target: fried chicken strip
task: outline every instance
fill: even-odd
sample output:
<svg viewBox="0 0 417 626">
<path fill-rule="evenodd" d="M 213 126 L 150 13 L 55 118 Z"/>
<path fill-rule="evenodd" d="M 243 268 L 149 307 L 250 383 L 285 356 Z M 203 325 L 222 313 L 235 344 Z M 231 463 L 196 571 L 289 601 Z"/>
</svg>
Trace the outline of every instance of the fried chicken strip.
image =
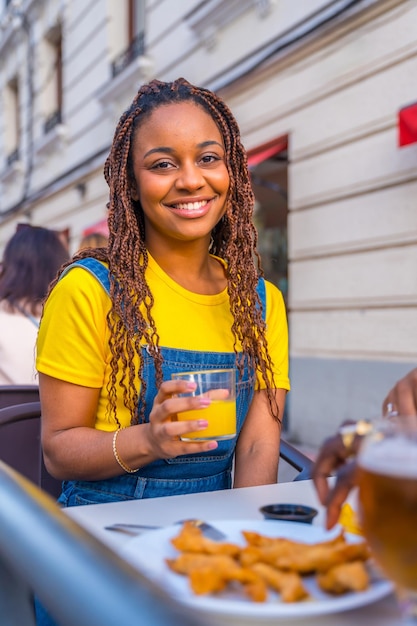
<svg viewBox="0 0 417 626">
<path fill-rule="evenodd" d="M 189 522 L 185 522 L 177 536 L 171 539 L 171 542 L 174 547 L 181 552 L 189 552 L 209 554 L 220 554 L 232 556 L 237 556 L 240 551 L 240 547 L 234 544 L 225 542 L 214 541 L 204 536 L 201 529 Z"/>
<path fill-rule="evenodd" d="M 317 582 L 320 588 L 329 593 L 337 595 L 350 591 L 363 591 L 367 589 L 369 585 L 369 576 L 363 561 L 355 561 L 337 565 L 324 572 L 317 575 Z"/>
<path fill-rule="evenodd" d="M 269 587 L 281 594 L 281 598 L 283 602 L 296 602 L 305 599 L 309 595 L 304 586 L 301 577 L 295 572 L 287 572 L 278 570 L 271 566 L 263 563 L 255 563 L 251 569 L 262 578 Z"/>
</svg>

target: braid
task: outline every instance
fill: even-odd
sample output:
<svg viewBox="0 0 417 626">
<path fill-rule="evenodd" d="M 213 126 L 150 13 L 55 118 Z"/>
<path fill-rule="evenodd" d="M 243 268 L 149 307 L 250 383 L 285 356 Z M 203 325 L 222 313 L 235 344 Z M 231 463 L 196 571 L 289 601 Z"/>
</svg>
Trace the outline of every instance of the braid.
<svg viewBox="0 0 417 626">
<path fill-rule="evenodd" d="M 110 295 L 112 304 L 107 320 L 110 332 L 111 372 L 108 384 L 109 402 L 109 416 L 119 424 L 116 413 L 117 385 L 123 389 L 123 401 L 130 411 L 132 424 L 144 421 L 144 402 L 146 387 L 141 357 L 138 372 L 134 367 L 134 354 L 140 354 L 142 344 L 146 344 L 155 364 L 157 388 L 162 382 L 162 357 L 158 349 L 159 338 L 152 312 L 154 301 L 153 296 L 145 279 L 148 257 L 145 241 L 143 212 L 139 202 L 132 200 L 131 193 L 134 182 L 132 156 L 132 146 L 135 134 L 146 119 L 157 107 L 178 102 L 190 101 L 205 109 L 217 124 L 223 137 L 230 183 L 225 215 L 213 230 L 210 251 L 228 262 L 228 292 L 234 321 L 232 327 L 238 369 L 242 374 L 245 363 L 261 374 L 266 386 L 271 413 L 279 420 L 279 411 L 273 391 L 274 385 L 272 364 L 266 341 L 266 326 L 262 318 L 261 303 L 256 290 L 259 276 L 263 275 L 260 258 L 257 249 L 257 233 L 252 221 L 254 198 L 248 171 L 246 153 L 241 143 L 238 125 L 227 105 L 213 92 L 192 85 L 182 78 L 170 83 L 154 80 L 140 88 L 130 107 L 123 113 L 116 128 L 112 146 L 104 167 L 104 175 L 109 188 L 108 218 L 109 234 L 108 247 L 79 252 L 74 260 L 94 255 L 97 259 L 108 263 L 110 274 Z M 137 376 L 141 384 L 138 398 L 135 383 Z M 240 357 L 237 348 L 239 343 L 242 351 Z M 142 412 L 137 416 L 138 403 Z"/>
</svg>

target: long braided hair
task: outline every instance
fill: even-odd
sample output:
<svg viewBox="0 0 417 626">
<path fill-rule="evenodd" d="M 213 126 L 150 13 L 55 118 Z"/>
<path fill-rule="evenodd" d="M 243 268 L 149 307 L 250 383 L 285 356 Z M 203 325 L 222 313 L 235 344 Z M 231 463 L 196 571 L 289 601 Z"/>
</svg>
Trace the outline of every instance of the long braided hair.
<svg viewBox="0 0 417 626">
<path fill-rule="evenodd" d="M 109 403 L 109 416 L 118 422 L 116 412 L 117 386 L 122 386 L 125 406 L 131 411 L 131 424 L 143 422 L 144 415 L 137 412 L 138 403 L 143 408 L 147 382 L 143 376 L 143 366 L 141 358 L 138 373 L 134 367 L 134 355 L 139 354 L 144 343 L 154 360 L 157 387 L 162 383 L 162 357 L 159 349 L 159 336 L 152 314 L 154 299 L 145 278 L 148 258 L 143 212 L 139 202 L 132 199 L 131 192 L 134 183 L 132 150 L 135 135 L 153 111 L 162 105 L 190 101 L 204 109 L 216 123 L 223 137 L 230 183 L 225 214 L 212 231 L 210 251 L 227 262 L 227 281 L 230 306 L 234 321 L 232 327 L 237 367 L 241 373 L 246 362 L 253 371 L 259 371 L 266 385 L 271 413 L 279 421 L 279 409 L 273 392 L 274 386 L 272 366 L 265 335 L 266 326 L 262 318 L 261 304 L 256 289 L 259 276 L 264 275 L 257 247 L 257 233 L 252 220 L 254 197 L 249 176 L 246 153 L 241 143 L 238 125 L 227 105 L 216 95 L 207 89 L 194 86 L 184 79 L 180 78 L 172 82 L 153 81 L 141 87 L 130 106 L 122 115 L 116 128 L 111 149 L 104 167 L 104 175 L 109 187 L 108 219 L 109 235 L 108 247 L 80 251 L 73 260 L 91 256 L 108 263 L 111 283 L 110 292 L 112 305 L 107 320 L 110 329 L 111 375 L 108 383 Z M 141 382 L 139 398 L 136 389 L 137 377 Z M 242 352 L 238 353 L 237 346 L 240 342 Z"/>
</svg>

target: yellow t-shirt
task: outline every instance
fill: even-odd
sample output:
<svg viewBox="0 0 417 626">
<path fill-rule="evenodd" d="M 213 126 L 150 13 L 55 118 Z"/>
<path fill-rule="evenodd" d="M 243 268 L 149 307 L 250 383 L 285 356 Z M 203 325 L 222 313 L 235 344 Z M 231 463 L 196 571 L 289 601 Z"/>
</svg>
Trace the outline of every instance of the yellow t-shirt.
<svg viewBox="0 0 417 626">
<path fill-rule="evenodd" d="M 101 389 L 95 427 L 104 430 L 114 430 L 114 423 L 110 423 L 106 415 L 108 400 L 107 384 L 110 376 L 109 330 L 105 319 L 111 305 L 109 297 L 98 280 L 83 268 L 75 267 L 58 282 L 47 300 L 38 335 L 36 364 L 39 372 L 78 385 Z M 154 296 L 154 305 L 152 311 L 158 332 L 161 346 L 198 351 L 233 352 L 232 317 L 230 310 L 227 290 L 215 295 L 196 294 L 185 289 L 172 280 L 149 254 L 149 263 L 146 272 L 146 279 Z M 266 315 L 268 348 L 274 365 L 275 382 L 278 388 L 289 389 L 288 368 L 288 333 L 285 307 L 281 293 L 274 285 L 266 281 Z M 123 404 L 122 389 L 117 401 L 117 416 L 122 426 L 130 425 L 130 413 Z"/>
</svg>

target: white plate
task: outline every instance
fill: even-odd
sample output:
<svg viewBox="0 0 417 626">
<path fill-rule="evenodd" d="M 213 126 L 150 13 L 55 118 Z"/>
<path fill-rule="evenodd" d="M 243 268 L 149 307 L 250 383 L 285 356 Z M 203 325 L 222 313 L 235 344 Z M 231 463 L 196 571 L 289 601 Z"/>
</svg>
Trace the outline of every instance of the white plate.
<svg viewBox="0 0 417 626">
<path fill-rule="evenodd" d="M 178 601 L 197 611 L 214 615 L 239 617 L 241 621 L 255 620 L 262 621 L 272 621 L 278 618 L 299 618 L 345 611 L 377 601 L 392 591 L 392 584 L 385 580 L 374 580 L 366 591 L 348 593 L 341 596 L 332 596 L 320 590 L 312 576 L 302 578 L 313 599 L 302 602 L 284 603 L 280 601 L 279 596 L 270 592 L 268 601 L 264 603 L 255 603 L 246 599 L 237 592 L 225 592 L 218 596 L 196 596 L 189 587 L 187 577 L 176 574 L 167 567 L 164 559 L 177 557 L 178 553 L 169 540 L 178 534 L 179 528 L 175 525 L 141 535 L 125 544 L 122 551 L 123 557 L 159 585 L 162 580 L 165 589 Z M 338 534 L 338 530 L 326 531 L 319 527 L 299 523 L 268 520 L 209 521 L 227 534 L 227 541 L 243 545 L 247 545 L 241 534 L 241 530 L 249 530 L 273 537 L 283 537 L 308 543 L 314 543 L 327 540 Z M 358 536 L 346 535 L 349 541 L 358 541 Z"/>
</svg>

